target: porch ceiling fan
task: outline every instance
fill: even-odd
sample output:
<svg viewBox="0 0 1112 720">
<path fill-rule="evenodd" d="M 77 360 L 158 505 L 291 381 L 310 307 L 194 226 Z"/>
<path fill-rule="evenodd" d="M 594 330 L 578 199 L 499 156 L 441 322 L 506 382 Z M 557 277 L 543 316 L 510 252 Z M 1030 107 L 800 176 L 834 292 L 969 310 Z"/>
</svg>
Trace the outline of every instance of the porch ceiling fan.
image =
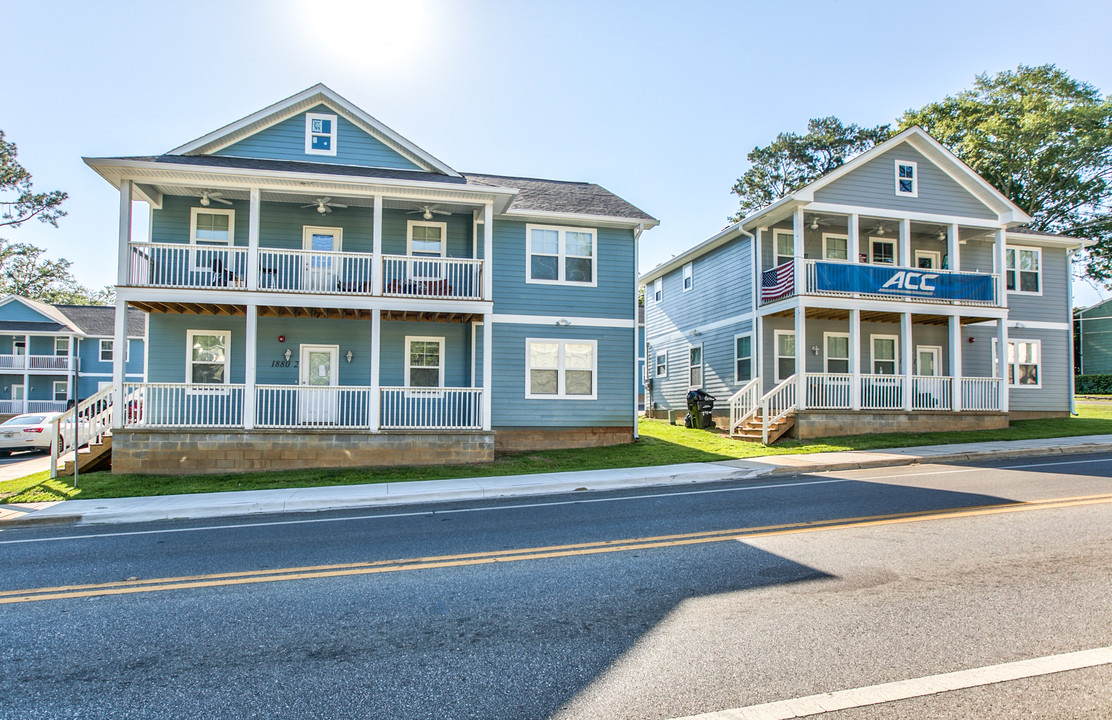
<svg viewBox="0 0 1112 720">
<path fill-rule="evenodd" d="M 807 224 L 808 228 L 813 231 L 817 230 L 822 226 L 833 225 L 833 220 L 816 215 L 815 214 Z"/>
<path fill-rule="evenodd" d="M 882 223 L 880 223 L 866 230 L 866 232 L 871 235 L 875 235 L 879 237 L 883 237 L 893 230 L 891 227 Z"/>
<path fill-rule="evenodd" d="M 211 191 L 205 190 L 201 192 L 200 204 L 206 207 L 210 206 L 212 201 L 214 201 L 228 205 L 232 205 L 232 202 L 223 198 L 223 193 L 219 191 Z"/>
<path fill-rule="evenodd" d="M 332 208 L 347 208 L 347 205 L 333 202 L 332 201 L 331 197 L 319 197 L 312 203 L 302 205 L 301 208 L 315 208 L 318 213 L 323 215 L 324 214 L 332 212 Z"/>
<path fill-rule="evenodd" d="M 432 220 L 434 215 L 451 215 L 451 212 L 437 209 L 438 205 L 424 205 L 415 210 L 409 211 L 405 214 L 422 214 L 423 220 Z"/>
</svg>

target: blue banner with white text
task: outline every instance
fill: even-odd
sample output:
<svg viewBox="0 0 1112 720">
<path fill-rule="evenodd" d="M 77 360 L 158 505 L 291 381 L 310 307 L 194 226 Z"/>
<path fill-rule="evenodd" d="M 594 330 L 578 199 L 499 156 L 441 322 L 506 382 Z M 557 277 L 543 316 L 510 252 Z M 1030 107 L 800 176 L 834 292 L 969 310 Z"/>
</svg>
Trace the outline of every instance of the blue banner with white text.
<svg viewBox="0 0 1112 720">
<path fill-rule="evenodd" d="M 992 276 L 984 274 L 938 272 L 930 269 L 915 269 L 846 263 L 818 262 L 815 266 L 815 284 L 814 291 L 845 292 L 992 303 L 994 299 L 994 280 Z"/>
</svg>

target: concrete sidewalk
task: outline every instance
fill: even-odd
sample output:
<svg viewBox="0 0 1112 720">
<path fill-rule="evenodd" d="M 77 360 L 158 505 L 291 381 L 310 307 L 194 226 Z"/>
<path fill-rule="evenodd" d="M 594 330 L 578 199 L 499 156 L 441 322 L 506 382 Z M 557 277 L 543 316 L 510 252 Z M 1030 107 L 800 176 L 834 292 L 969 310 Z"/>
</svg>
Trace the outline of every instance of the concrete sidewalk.
<svg viewBox="0 0 1112 720">
<path fill-rule="evenodd" d="M 0 505 L 0 527 L 72 523 L 122 523 L 380 507 L 410 504 L 506 498 L 752 479 L 769 476 L 930 463 L 955 463 L 1054 454 L 1079 454 L 1112 451 L 1112 434 L 1063 438 L 940 445 L 871 451 L 858 451 L 768 456 L 757 459 L 604 470 L 509 476 L 268 490 Z"/>
</svg>

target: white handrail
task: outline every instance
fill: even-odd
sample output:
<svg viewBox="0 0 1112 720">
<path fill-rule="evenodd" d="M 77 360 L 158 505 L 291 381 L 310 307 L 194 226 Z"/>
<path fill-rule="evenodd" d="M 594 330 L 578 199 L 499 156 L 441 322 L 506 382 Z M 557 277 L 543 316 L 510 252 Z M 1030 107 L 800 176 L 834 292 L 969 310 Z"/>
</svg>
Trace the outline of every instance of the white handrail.
<svg viewBox="0 0 1112 720">
<path fill-rule="evenodd" d="M 483 285 L 483 263 L 482 259 L 402 256 L 398 255 L 383 255 L 383 294 L 387 296 L 477 300 L 482 299 Z"/>
<path fill-rule="evenodd" d="M 961 382 L 961 406 L 963 411 L 979 412 L 1000 411 L 1001 379 L 993 377 L 962 377 Z"/>
<path fill-rule="evenodd" d="M 483 428 L 482 409 L 483 388 L 457 387 L 380 387 L 381 429 L 433 429 L 437 430 L 460 429 L 478 430 Z"/>
<path fill-rule="evenodd" d="M 302 292 L 320 294 L 368 295 L 372 293 L 373 255 L 368 253 L 260 248 L 258 252 L 259 262 L 259 290 L 265 291 Z"/>
<path fill-rule="evenodd" d="M 200 245 L 185 243 L 158 243 L 136 242 L 130 244 L 129 285 L 135 287 L 209 288 L 230 287 L 245 287 L 248 249 L 242 246 Z"/>
<path fill-rule="evenodd" d="M 243 400 L 245 386 L 241 384 L 132 383 L 127 383 L 124 387 L 127 411 L 123 421 L 126 427 L 180 427 L 225 428 L 243 427 Z"/>
<path fill-rule="evenodd" d="M 763 396 L 760 401 L 762 421 L 762 444 L 768 445 L 769 427 L 786 416 L 797 408 L 796 391 L 797 374 L 793 374 Z"/>
<path fill-rule="evenodd" d="M 735 434 L 738 427 L 745 423 L 759 408 L 760 393 L 759 395 L 760 381 L 758 377 L 749 382 L 734 394 L 729 400 L 731 413 L 729 431 L 731 435 Z"/>
<path fill-rule="evenodd" d="M 255 426 L 259 428 L 286 428 L 299 427 L 349 429 L 365 429 L 369 427 L 370 386 L 257 385 L 255 389 L 256 397 L 256 415 Z"/>
<path fill-rule="evenodd" d="M 79 447 L 91 442 L 98 441 L 105 435 L 110 434 L 112 411 L 112 386 L 107 386 L 50 421 L 51 443 L 51 458 L 50 475 L 52 479 L 57 477 L 59 456 L 73 447 L 75 416 L 77 423 L 77 441 Z"/>
</svg>

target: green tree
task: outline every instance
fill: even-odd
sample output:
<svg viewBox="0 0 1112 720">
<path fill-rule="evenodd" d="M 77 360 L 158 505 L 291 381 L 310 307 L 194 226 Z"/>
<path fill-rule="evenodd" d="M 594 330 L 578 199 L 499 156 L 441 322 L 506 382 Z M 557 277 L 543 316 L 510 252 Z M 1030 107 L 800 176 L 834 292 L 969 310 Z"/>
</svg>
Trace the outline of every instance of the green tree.
<svg viewBox="0 0 1112 720">
<path fill-rule="evenodd" d="M 25 222 L 33 218 L 57 227 L 57 220 L 66 214 L 59 206 L 68 197 L 66 192 L 58 191 L 34 193 L 30 174 L 17 160 L 17 149 L 15 144 L 4 139 L 4 132 L 0 129 L 0 205 L 3 209 L 0 213 L 0 227 L 8 226 L 17 228 Z"/>
<path fill-rule="evenodd" d="M 1034 219 L 1030 224 L 1035 229 L 1098 240 L 1098 244 L 1090 253 L 1087 271 L 1090 276 L 1106 283 L 1112 278 L 1112 103 L 1089 84 L 1075 80 L 1054 65 L 1020 66 L 1016 70 L 976 76 L 973 88 L 915 110 L 908 110 L 899 121 L 900 127 L 921 126 Z"/>
<path fill-rule="evenodd" d="M 752 165 L 731 189 L 740 197 L 738 213 L 730 220 L 735 222 L 750 213 L 771 204 L 780 198 L 817 179 L 890 136 L 890 126 L 885 125 L 869 128 L 853 124 L 846 126 L 837 117 L 810 119 L 806 134 L 782 133 L 768 146 L 754 148 L 746 157 Z"/>
</svg>

